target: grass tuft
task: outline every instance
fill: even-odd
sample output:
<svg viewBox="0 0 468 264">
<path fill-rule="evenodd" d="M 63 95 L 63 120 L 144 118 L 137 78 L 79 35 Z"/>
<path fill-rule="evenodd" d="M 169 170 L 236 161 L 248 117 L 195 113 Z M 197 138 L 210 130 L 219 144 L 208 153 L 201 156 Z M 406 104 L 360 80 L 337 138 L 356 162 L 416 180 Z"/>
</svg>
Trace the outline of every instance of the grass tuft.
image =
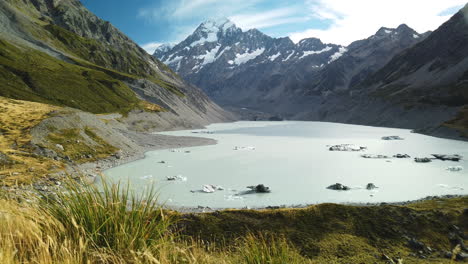
<svg viewBox="0 0 468 264">
<path fill-rule="evenodd" d="M 170 218 L 165 215 L 160 207 L 156 202 L 156 194 L 153 189 L 149 189 L 145 195 L 138 197 L 129 191 L 128 185 L 124 188 L 119 184 L 108 185 L 104 180 L 100 191 L 96 185 L 81 185 L 71 182 L 66 183 L 68 193 L 59 193 L 55 199 L 47 199 L 43 205 L 44 209 L 67 227 L 69 237 L 79 238 L 81 232 L 75 232 L 78 228 L 96 248 L 107 248 L 118 252 L 127 250 L 140 251 L 159 243 L 169 234 Z"/>
<path fill-rule="evenodd" d="M 274 264 L 297 263 L 310 263 L 295 250 L 287 241 L 285 237 L 268 234 L 261 234 L 255 235 L 250 233 L 238 241 L 238 250 L 237 248 L 238 263 L 255 264 Z"/>
</svg>

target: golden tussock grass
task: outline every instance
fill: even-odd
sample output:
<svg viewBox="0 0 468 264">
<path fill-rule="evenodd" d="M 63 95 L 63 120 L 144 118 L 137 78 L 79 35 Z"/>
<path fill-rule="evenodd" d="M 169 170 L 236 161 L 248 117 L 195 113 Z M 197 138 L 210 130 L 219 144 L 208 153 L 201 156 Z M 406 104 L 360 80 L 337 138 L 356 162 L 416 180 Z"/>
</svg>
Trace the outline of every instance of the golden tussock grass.
<svg viewBox="0 0 468 264">
<path fill-rule="evenodd" d="M 40 177 L 63 165 L 59 162 L 32 154 L 30 148 L 29 143 L 31 140 L 30 130 L 44 119 L 48 117 L 49 113 L 60 108 L 45 104 L 9 99 L 0 96 L 0 150 L 12 161 L 8 164 L 0 164 L 0 182 L 5 185 L 29 183 L 35 178 Z"/>
</svg>

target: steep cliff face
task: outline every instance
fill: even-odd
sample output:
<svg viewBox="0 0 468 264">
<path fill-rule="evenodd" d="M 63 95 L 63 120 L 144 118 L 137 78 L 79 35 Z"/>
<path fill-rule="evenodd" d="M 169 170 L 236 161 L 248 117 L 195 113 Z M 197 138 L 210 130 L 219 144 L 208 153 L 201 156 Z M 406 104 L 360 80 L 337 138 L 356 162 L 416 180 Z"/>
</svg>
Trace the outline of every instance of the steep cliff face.
<svg viewBox="0 0 468 264">
<path fill-rule="evenodd" d="M 178 118 L 194 124 L 203 119 L 205 123 L 225 120 L 226 113 L 197 88 L 187 83 L 161 62 L 148 54 L 135 43 L 107 21 L 103 21 L 89 11 L 77 0 L 5 0 L 0 3 L 0 47 L 0 95 L 12 98 L 30 100 L 65 106 L 69 106 L 94 113 L 115 112 L 127 112 L 133 109 L 147 110 L 148 106 L 144 101 L 165 106 L 161 108 L 149 107 L 173 114 L 170 118 Z M 185 109 L 184 114 L 177 113 L 177 109 Z M 146 82 L 146 85 L 134 85 Z"/>
</svg>

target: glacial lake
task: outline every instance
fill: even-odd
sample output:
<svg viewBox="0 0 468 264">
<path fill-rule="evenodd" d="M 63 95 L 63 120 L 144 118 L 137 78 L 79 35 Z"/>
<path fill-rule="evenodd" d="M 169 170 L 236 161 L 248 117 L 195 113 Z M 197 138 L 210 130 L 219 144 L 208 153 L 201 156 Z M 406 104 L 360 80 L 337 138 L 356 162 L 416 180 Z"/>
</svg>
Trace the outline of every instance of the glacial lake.
<svg viewBox="0 0 468 264">
<path fill-rule="evenodd" d="M 428 196 L 453 194 L 468 195 L 468 161 L 463 159 L 459 162 L 435 160 L 429 163 L 416 163 L 413 157 L 432 157 L 431 154 L 458 154 L 468 159 L 468 142 L 444 139 L 413 133 L 409 130 L 318 122 L 283 121 L 285 122 L 240 122 L 209 125 L 206 129 L 168 132 L 160 133 L 165 135 L 205 137 L 217 140 L 218 144 L 214 145 L 168 150 L 149 151 L 144 159 L 119 166 L 105 171 L 106 178 L 111 181 L 130 182 L 131 188 L 139 193 L 153 184 L 159 193 L 159 201 L 172 208 L 205 206 L 213 208 L 255 208 L 269 206 L 294 206 L 329 202 L 338 203 L 363 203 L 396 202 L 420 199 Z M 357 152 L 329 151 L 329 147 L 337 144 L 353 144 L 357 146 L 366 146 L 367 150 Z M 262 184 L 271 188 L 271 193 L 246 193 L 248 186 Z M 205 193 L 201 192 L 203 186 L 208 184 L 222 186 L 224 190 L 218 190 L 213 193 Z M 335 191 L 326 188 L 335 183 L 341 183 L 352 188 L 348 191 Z M 382 154 L 393 158 L 375 159 L 362 158 L 361 154 Z M 411 158 L 399 159 L 391 157 L 398 153 L 411 155 Z M 381 140 L 385 136 L 400 136 L 405 140 Z M 452 166 L 463 166 L 463 170 L 455 172 L 446 169 Z M 367 183 L 373 183 L 379 188 L 372 190 L 366 190 Z M 180 180 L 170 181 L 166 177 L 178 176 Z"/>
</svg>

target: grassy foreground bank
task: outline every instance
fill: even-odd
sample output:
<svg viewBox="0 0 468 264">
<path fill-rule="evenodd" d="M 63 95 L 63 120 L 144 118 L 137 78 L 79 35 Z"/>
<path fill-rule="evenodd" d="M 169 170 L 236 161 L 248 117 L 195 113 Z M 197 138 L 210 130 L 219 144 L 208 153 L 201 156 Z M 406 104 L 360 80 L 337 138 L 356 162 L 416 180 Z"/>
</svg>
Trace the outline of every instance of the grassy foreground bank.
<svg viewBox="0 0 468 264">
<path fill-rule="evenodd" d="M 143 197 L 137 198 L 117 185 L 107 186 L 100 193 L 95 187 L 70 184 L 67 193 L 38 198 L 37 202 L 20 203 L 4 195 L 0 199 L 0 263 L 455 263 L 457 256 L 448 256 L 453 251 L 458 254 L 464 246 L 468 224 L 468 198 L 437 199 L 401 206 L 371 206 L 361 207 L 330 204 L 322 204 L 303 209 L 284 209 L 259 211 L 243 210 L 234 210 L 203 214 L 182 214 L 165 211 L 151 201 L 157 196 L 151 190 Z"/>
</svg>

